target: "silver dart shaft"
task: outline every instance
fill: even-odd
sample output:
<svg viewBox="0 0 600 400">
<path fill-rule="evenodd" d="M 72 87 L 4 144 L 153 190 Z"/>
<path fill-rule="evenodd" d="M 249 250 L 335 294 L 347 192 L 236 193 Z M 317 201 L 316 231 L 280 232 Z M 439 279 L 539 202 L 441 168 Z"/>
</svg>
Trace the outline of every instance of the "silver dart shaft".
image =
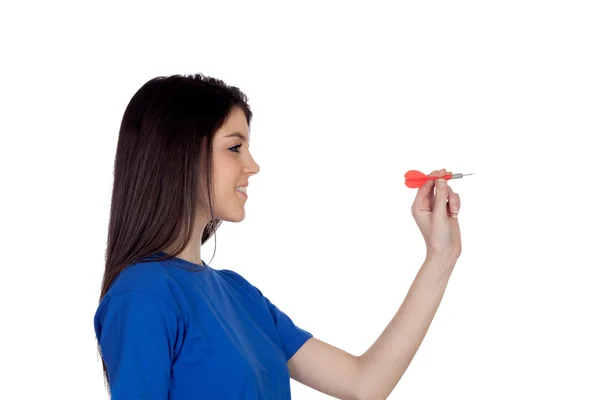
<svg viewBox="0 0 600 400">
<path fill-rule="evenodd" d="M 453 174 L 451 175 L 451 179 L 458 179 L 463 177 L 464 176 L 473 175 L 476 173 L 456 173 L 458 174 Z"/>
</svg>

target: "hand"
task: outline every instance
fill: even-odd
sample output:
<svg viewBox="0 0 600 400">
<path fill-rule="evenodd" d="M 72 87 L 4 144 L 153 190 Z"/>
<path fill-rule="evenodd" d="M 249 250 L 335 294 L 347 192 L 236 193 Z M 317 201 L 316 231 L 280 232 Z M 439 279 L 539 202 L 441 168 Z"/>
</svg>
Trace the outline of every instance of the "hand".
<svg viewBox="0 0 600 400">
<path fill-rule="evenodd" d="M 425 240 L 427 252 L 427 259 L 442 259 L 454 262 L 459 258 L 462 248 L 460 231 L 457 216 L 460 209 L 460 196 L 452 190 L 445 179 L 439 180 L 428 180 L 426 184 L 418 189 L 414 202 L 411 209 L 413 217 Z M 430 176 L 443 176 L 449 173 L 444 169 L 431 172 Z"/>
</svg>

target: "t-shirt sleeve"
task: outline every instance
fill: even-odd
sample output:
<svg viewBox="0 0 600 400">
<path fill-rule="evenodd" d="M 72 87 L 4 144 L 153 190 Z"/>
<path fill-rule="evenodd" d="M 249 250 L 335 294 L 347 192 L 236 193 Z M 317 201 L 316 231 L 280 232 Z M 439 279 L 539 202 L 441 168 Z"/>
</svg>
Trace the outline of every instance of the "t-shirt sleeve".
<svg viewBox="0 0 600 400">
<path fill-rule="evenodd" d="M 289 316 L 272 303 L 267 297 L 263 295 L 262 291 L 236 272 L 229 270 L 222 270 L 221 272 L 231 279 L 232 279 L 244 288 L 253 296 L 264 302 L 274 322 L 276 329 L 281 341 L 283 350 L 286 356 L 288 361 L 313 335 L 309 332 L 297 326 Z"/>
<path fill-rule="evenodd" d="M 311 333 L 295 325 L 291 318 L 272 303 L 267 297 L 263 296 L 269 310 L 274 320 L 278 332 L 282 342 L 284 352 L 288 360 L 304 345 L 306 341 L 313 337 Z"/>
<path fill-rule="evenodd" d="M 95 317 L 94 325 L 102 356 L 106 366 L 112 400 L 131 399 L 167 399 L 170 385 L 171 364 L 179 344 L 177 343 L 182 327 L 174 311 L 156 297 L 140 292 L 126 292 L 112 295 L 103 301 Z"/>
</svg>

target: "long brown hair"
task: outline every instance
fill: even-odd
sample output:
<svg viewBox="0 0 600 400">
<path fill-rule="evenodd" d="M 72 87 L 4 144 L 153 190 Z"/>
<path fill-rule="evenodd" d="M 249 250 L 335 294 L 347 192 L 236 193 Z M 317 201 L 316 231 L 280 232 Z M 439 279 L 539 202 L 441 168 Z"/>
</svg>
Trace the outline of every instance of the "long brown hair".
<svg viewBox="0 0 600 400">
<path fill-rule="evenodd" d="M 200 74 L 156 77 L 148 81 L 134 94 L 126 108 L 121 122 L 115 157 L 113 183 L 104 272 L 100 296 L 100 302 L 117 276 L 129 265 L 173 245 L 183 234 L 183 239 L 174 255 L 168 255 L 159 259 L 172 258 L 186 247 L 192 236 L 197 207 L 210 210 L 211 220 L 202 233 L 201 245 L 214 236 L 222 221 L 214 218 L 212 188 L 212 147 L 214 135 L 235 107 L 242 109 L 250 126 L 252 115 L 245 95 L 236 87 L 227 85 L 221 80 Z M 108 385 L 105 362 L 102 361 L 105 378 Z"/>
</svg>

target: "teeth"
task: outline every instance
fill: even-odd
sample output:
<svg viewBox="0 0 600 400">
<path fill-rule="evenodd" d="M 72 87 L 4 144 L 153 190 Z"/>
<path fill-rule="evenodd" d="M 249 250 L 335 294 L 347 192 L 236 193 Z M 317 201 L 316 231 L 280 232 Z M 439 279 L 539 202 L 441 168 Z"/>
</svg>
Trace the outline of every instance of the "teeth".
<svg viewBox="0 0 600 400">
<path fill-rule="evenodd" d="M 241 192 L 246 193 L 246 189 L 248 188 L 245 187 L 238 187 L 235 189 Z"/>
</svg>

